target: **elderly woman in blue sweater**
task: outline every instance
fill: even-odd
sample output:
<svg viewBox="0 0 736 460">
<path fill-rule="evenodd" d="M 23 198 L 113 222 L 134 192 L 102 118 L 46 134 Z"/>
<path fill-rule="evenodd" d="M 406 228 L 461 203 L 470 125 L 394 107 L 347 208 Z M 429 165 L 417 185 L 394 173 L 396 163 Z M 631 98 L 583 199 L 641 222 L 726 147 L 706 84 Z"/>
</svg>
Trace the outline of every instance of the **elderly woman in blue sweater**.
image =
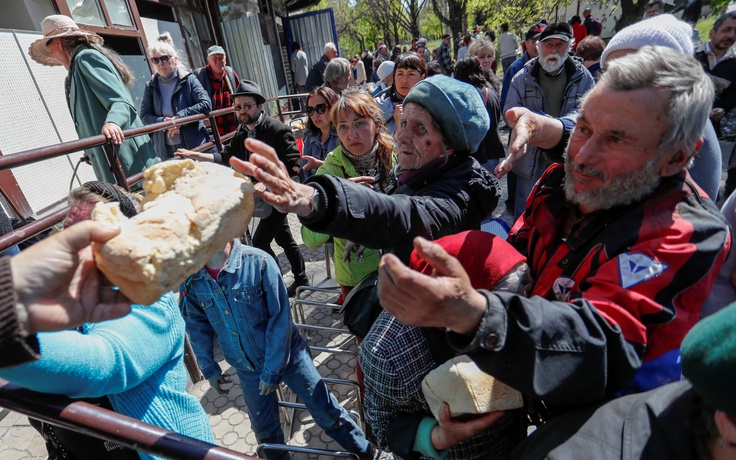
<svg viewBox="0 0 736 460">
<path fill-rule="evenodd" d="M 186 391 L 187 377 L 183 361 L 185 325 L 173 293 L 168 293 L 151 305 L 132 305 L 130 314 L 119 319 L 98 323 L 87 323 L 74 330 L 36 334 L 43 354 L 41 360 L 16 366 L 0 369 L 0 377 L 36 391 L 84 399 L 135 419 L 208 442 L 215 442 L 208 418 L 198 400 Z M 141 458 L 145 460 L 155 458 L 147 454 L 133 452 L 118 446 L 110 450 L 109 443 L 46 424 L 34 423 L 47 440 L 50 458 L 96 458 L 119 458 Z M 131 198 L 111 184 L 96 181 L 87 183 L 72 192 L 70 211 L 64 223 L 65 227 L 89 218 L 96 202 L 119 201 L 124 214 L 130 217 L 136 213 L 136 206 Z"/>
</svg>

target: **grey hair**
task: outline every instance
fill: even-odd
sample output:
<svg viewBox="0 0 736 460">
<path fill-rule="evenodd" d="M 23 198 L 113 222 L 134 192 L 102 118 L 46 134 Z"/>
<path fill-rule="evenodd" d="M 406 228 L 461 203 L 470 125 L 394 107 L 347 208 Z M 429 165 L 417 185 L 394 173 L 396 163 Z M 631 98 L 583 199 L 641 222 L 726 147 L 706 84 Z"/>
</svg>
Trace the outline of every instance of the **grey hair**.
<svg viewBox="0 0 736 460">
<path fill-rule="evenodd" d="M 495 49 L 492 42 L 488 40 L 484 39 L 476 39 L 469 45 L 468 50 L 468 55 L 478 56 L 480 53 L 485 52 L 489 54 L 493 58 L 495 58 Z"/>
<path fill-rule="evenodd" d="M 154 54 L 167 55 L 178 58 L 179 56 L 178 52 L 173 45 L 173 40 L 171 36 L 168 32 L 163 32 L 157 39 L 153 44 L 148 47 L 149 54 Z"/>
<path fill-rule="evenodd" d="M 335 44 L 331 42 L 327 42 L 324 47 L 323 50 L 323 54 L 325 54 L 329 51 L 334 50 L 336 51 L 337 49 Z"/>
<path fill-rule="evenodd" d="M 717 31 L 723 24 L 726 20 L 732 19 L 736 19 L 736 11 L 730 11 L 720 16 L 714 23 L 712 30 Z"/>
<path fill-rule="evenodd" d="M 530 269 L 527 263 L 522 262 L 518 264 L 511 270 L 498 280 L 493 287 L 493 291 L 501 291 L 508 292 L 527 297 L 531 291 L 532 279 Z"/>
<path fill-rule="evenodd" d="M 325 69 L 323 76 L 324 81 L 329 84 L 334 84 L 345 83 L 347 80 L 349 72 L 351 72 L 350 63 L 346 58 L 335 58 L 330 60 Z"/>
<path fill-rule="evenodd" d="M 712 81 L 704 72 L 701 65 L 692 57 L 670 48 L 655 46 L 644 46 L 639 51 L 609 62 L 608 69 L 602 76 L 599 84 L 605 83 L 615 90 L 626 91 L 648 88 L 663 89 L 671 93 L 667 111 L 668 130 L 660 142 L 658 154 L 662 155 L 681 149 L 692 155 L 696 144 L 703 134 L 713 102 L 715 92 Z"/>
</svg>

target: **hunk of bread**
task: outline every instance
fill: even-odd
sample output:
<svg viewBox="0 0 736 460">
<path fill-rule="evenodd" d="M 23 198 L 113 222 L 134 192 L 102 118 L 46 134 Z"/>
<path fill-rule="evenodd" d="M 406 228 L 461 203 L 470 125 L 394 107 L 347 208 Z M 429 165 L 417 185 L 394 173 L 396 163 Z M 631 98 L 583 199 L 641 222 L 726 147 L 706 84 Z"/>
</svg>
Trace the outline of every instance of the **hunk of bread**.
<svg viewBox="0 0 736 460">
<path fill-rule="evenodd" d="M 187 159 L 156 164 L 145 171 L 143 187 L 146 192 L 141 213 L 129 219 L 122 214 L 117 203 L 97 203 L 91 219 L 121 226 L 121 233 L 106 243 L 92 245 L 98 267 L 113 284 L 134 303 L 150 305 L 167 292 L 175 289 L 190 276 L 205 265 L 210 258 L 230 240 L 243 235 L 252 216 L 254 204 L 252 183 L 246 177 L 227 167 L 209 162 L 197 162 Z"/>
<path fill-rule="evenodd" d="M 443 402 L 448 403 L 452 417 L 468 414 L 481 414 L 499 410 L 507 410 L 523 407 L 523 401 L 521 393 L 480 370 L 476 364 L 466 355 L 460 355 L 448 361 L 430 372 L 422 381 L 422 390 L 426 400 L 435 418 L 439 420 L 439 411 Z"/>
</svg>

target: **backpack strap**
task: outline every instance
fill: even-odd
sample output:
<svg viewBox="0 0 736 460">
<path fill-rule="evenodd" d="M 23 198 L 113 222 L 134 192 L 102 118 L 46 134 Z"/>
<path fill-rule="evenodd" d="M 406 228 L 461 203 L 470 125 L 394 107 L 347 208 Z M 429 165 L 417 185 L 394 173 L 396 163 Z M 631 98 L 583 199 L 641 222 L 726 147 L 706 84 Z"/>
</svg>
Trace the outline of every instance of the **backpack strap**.
<svg viewBox="0 0 736 460">
<path fill-rule="evenodd" d="M 236 79 L 232 68 L 228 66 L 225 66 L 225 80 L 229 90 L 229 93 L 232 95 L 235 91 L 235 86 L 237 86 L 237 79 Z"/>
</svg>

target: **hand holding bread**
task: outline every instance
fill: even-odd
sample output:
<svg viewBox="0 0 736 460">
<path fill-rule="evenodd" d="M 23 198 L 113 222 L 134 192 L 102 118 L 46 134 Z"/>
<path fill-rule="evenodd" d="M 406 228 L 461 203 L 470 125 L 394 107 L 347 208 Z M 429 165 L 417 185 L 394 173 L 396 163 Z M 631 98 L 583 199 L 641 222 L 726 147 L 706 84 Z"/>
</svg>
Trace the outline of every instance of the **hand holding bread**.
<svg viewBox="0 0 736 460">
<path fill-rule="evenodd" d="M 104 244 L 92 244 L 97 264 L 107 278 L 135 303 L 148 305 L 159 299 L 164 293 L 177 288 L 189 276 L 203 267 L 212 255 L 234 237 L 243 235 L 253 212 L 253 187 L 247 178 L 229 168 L 217 164 L 187 160 L 159 163 L 145 171 L 143 185 L 146 195 L 139 214 L 129 219 L 122 215 L 116 203 L 99 203 L 94 210 L 91 219 L 121 226 L 121 233 Z"/>
</svg>

